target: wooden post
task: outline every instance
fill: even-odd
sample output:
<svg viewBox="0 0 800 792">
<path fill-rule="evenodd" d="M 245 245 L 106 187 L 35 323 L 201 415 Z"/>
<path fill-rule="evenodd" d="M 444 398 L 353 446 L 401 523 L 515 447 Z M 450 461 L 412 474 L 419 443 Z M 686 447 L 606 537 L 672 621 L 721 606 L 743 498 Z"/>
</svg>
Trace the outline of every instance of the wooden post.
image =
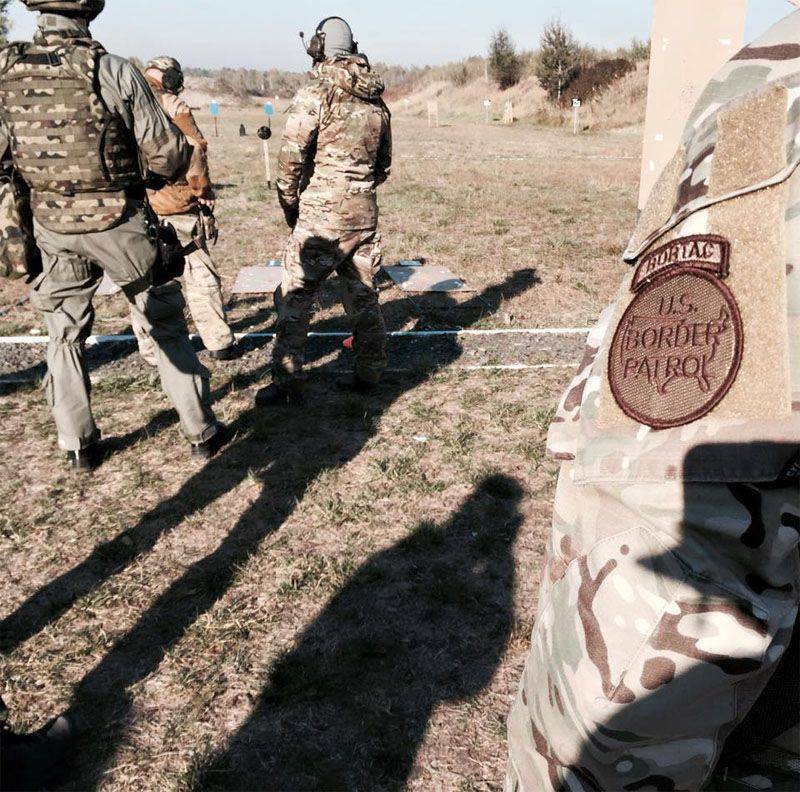
<svg viewBox="0 0 800 792">
<path fill-rule="evenodd" d="M 439 124 L 439 111 L 438 102 L 428 102 L 428 124 L 429 128 L 433 126 L 438 128 Z"/>
<path fill-rule="evenodd" d="M 270 152 L 269 141 L 264 139 L 263 144 L 263 148 L 265 164 L 265 172 L 268 188 L 272 189 L 271 169 Z"/>
<path fill-rule="evenodd" d="M 265 172 L 268 188 L 272 190 L 271 167 L 269 139 L 263 139 L 263 147 L 265 166 Z M 271 118 L 267 115 L 267 126 L 271 131 Z"/>
<path fill-rule="evenodd" d="M 215 115 L 214 117 L 214 121 L 215 137 L 219 137 L 218 123 L 218 119 Z"/>
<path fill-rule="evenodd" d="M 687 120 L 702 90 L 713 76 L 743 45 L 748 0 L 654 0 L 654 12 L 651 59 L 639 206 L 643 208 L 658 177 L 677 149 Z"/>
<path fill-rule="evenodd" d="M 577 136 L 579 129 L 579 112 L 581 105 L 581 99 L 574 98 L 572 106 L 573 106 L 573 134 Z"/>
<path fill-rule="evenodd" d="M 484 104 L 485 116 L 485 123 L 488 125 L 490 122 L 490 110 L 492 102 L 488 99 L 486 99 L 483 104 Z"/>
</svg>

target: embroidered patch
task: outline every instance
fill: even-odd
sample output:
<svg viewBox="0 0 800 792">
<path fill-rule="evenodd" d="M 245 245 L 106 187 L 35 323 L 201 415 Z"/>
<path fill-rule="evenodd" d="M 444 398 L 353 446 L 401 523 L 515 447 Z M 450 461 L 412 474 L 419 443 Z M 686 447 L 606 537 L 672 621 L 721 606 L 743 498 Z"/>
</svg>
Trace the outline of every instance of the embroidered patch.
<svg viewBox="0 0 800 792">
<path fill-rule="evenodd" d="M 730 242 L 723 237 L 712 235 L 697 235 L 680 238 L 660 247 L 646 256 L 636 269 L 632 284 L 633 291 L 637 291 L 659 275 L 673 268 L 691 266 L 692 268 L 709 272 L 721 278 L 727 278 L 729 273 L 730 251 Z"/>
<path fill-rule="evenodd" d="M 686 425 L 707 415 L 724 399 L 735 381 L 742 361 L 744 336 L 741 314 L 732 292 L 719 278 L 701 269 L 683 266 L 668 271 L 644 284 L 625 313 L 617 329 L 610 349 L 608 371 L 612 392 L 621 409 L 630 417 L 657 430 Z"/>
</svg>

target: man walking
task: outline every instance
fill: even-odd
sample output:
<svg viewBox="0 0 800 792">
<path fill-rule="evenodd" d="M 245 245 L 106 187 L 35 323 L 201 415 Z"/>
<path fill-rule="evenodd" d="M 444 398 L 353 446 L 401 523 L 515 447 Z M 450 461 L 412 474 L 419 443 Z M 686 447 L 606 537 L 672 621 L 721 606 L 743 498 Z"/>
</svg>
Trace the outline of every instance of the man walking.
<svg viewBox="0 0 800 792">
<path fill-rule="evenodd" d="M 278 197 L 292 233 L 285 256 L 285 274 L 278 301 L 277 337 L 273 354 L 273 383 L 257 393 L 256 404 L 263 407 L 302 399 L 303 356 L 316 293 L 323 281 L 335 272 L 341 278 L 344 306 L 353 325 L 356 361 L 354 376 L 340 383 L 343 387 L 364 393 L 376 386 L 386 365 L 386 334 L 374 280 L 381 258 L 376 190 L 388 177 L 391 165 L 391 116 L 383 100 L 384 83 L 371 69 L 367 58 L 360 54 L 349 25 L 337 16 L 322 20 L 307 50 L 314 61 L 313 81 L 296 95 L 289 115 L 279 160 Z"/>
</svg>

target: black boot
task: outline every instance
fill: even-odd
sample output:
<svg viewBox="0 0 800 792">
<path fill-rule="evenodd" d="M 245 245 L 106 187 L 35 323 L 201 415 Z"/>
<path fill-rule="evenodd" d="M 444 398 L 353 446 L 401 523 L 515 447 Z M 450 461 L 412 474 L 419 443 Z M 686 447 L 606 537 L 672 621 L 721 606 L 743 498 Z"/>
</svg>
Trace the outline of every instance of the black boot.
<svg viewBox="0 0 800 792">
<path fill-rule="evenodd" d="M 102 463 L 102 452 L 98 443 L 93 443 L 78 451 L 67 451 L 67 460 L 71 468 L 75 471 L 81 473 L 91 473 Z"/>
<path fill-rule="evenodd" d="M 66 718 L 60 717 L 36 732 L 24 735 L 16 734 L 4 725 L 0 737 L 0 789 L 12 791 L 40 790 L 55 783 L 64 776 L 70 750 L 75 740 L 74 731 Z"/>
<path fill-rule="evenodd" d="M 241 346 L 235 342 L 222 350 L 209 350 L 208 353 L 211 358 L 217 361 L 231 361 L 240 358 L 243 354 L 243 350 Z"/>
<path fill-rule="evenodd" d="M 211 459 L 225 446 L 233 439 L 233 431 L 227 426 L 219 425 L 216 433 L 209 439 L 198 444 L 191 444 L 191 455 L 193 459 L 198 459 L 207 461 Z"/>
<path fill-rule="evenodd" d="M 273 382 L 268 386 L 258 391 L 255 397 L 255 405 L 259 408 L 265 408 L 281 406 L 302 406 L 305 402 L 301 385 L 283 386 Z"/>
<path fill-rule="evenodd" d="M 378 384 L 363 379 L 356 375 L 350 375 L 341 377 L 336 380 L 336 386 L 339 390 L 351 392 L 363 395 L 367 395 L 373 393 L 377 390 Z"/>
</svg>

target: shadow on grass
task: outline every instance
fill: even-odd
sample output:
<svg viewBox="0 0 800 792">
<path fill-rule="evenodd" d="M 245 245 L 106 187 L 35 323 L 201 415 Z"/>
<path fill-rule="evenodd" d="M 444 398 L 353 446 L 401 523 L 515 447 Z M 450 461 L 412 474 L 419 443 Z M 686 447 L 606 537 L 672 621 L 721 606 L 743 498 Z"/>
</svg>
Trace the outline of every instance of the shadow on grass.
<svg viewBox="0 0 800 792">
<path fill-rule="evenodd" d="M 331 397 L 325 385 L 313 380 L 309 385 L 308 403 L 315 405 L 313 423 L 303 410 L 247 411 L 236 420 L 237 439 L 198 473 L 188 479 L 177 493 L 143 516 L 138 524 L 113 541 L 96 549 L 86 560 L 32 596 L 0 624 L 3 651 L 7 652 L 57 619 L 75 600 L 86 596 L 154 546 L 157 541 L 239 485 L 255 469 L 260 471 L 261 494 L 240 516 L 216 550 L 184 571 L 79 683 L 67 714 L 82 726 L 85 736 L 84 750 L 75 752 L 81 758 L 69 787 L 94 789 L 111 762 L 128 725 L 132 721 L 130 688 L 156 670 L 162 659 L 199 617 L 210 610 L 233 583 L 238 570 L 259 548 L 264 539 L 279 529 L 303 498 L 307 489 L 320 475 L 354 459 L 374 434 L 380 418 L 400 397 L 426 382 L 434 372 L 429 369 L 408 372 L 403 378 L 388 377 L 378 394 L 369 399 Z M 528 270 L 515 273 L 488 291 L 510 298 L 529 289 L 537 281 Z M 442 351 L 439 365 L 444 368 L 461 357 L 461 345 L 454 337 Z M 483 294 L 474 297 L 475 305 L 485 305 Z"/>
<path fill-rule="evenodd" d="M 367 790 L 400 789 L 409 777 L 432 712 L 443 703 L 472 699 L 489 685 L 507 644 L 513 621 L 514 584 L 513 543 L 523 520 L 519 508 L 523 495 L 519 482 L 499 474 L 482 480 L 472 495 L 445 525 L 423 522 L 411 536 L 366 561 L 286 654 L 270 669 L 269 682 L 250 717 L 223 754 L 216 757 L 190 781 L 197 790 L 247 790 L 264 788 L 267 777 L 270 789 Z"/>
</svg>

